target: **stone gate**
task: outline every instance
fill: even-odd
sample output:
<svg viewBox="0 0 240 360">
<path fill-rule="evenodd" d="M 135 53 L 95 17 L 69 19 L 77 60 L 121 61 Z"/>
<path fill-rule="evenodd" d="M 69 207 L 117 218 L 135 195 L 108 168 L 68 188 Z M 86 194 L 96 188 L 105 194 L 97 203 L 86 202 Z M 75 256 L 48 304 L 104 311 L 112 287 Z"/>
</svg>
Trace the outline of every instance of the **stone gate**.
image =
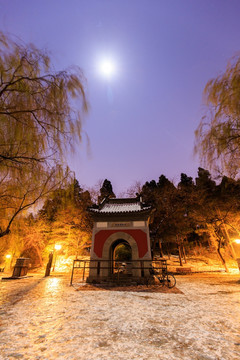
<svg viewBox="0 0 240 360">
<path fill-rule="evenodd" d="M 113 276 L 114 260 L 115 262 L 114 254 L 116 249 L 119 244 L 124 244 L 131 248 L 131 261 L 129 261 L 132 267 L 130 274 L 134 279 L 149 276 L 149 271 L 145 270 L 151 262 L 151 252 L 149 230 L 149 220 L 151 211 L 151 207 L 145 205 L 142 201 L 140 197 L 135 198 L 106 198 L 100 205 L 91 207 L 89 210 L 93 217 L 94 223 L 92 238 L 92 243 L 90 256 L 91 266 L 89 272 L 89 281 L 101 278 L 102 279 Z"/>
</svg>

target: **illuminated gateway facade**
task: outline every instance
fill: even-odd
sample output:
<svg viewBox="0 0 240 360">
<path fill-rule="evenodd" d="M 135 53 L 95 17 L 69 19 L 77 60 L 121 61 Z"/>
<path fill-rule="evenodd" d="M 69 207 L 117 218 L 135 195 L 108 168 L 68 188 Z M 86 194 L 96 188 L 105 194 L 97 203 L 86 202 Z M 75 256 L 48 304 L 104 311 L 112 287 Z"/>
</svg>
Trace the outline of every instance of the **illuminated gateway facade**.
<svg viewBox="0 0 240 360">
<path fill-rule="evenodd" d="M 90 267 L 89 278 L 90 282 L 98 278 L 108 278 L 113 275 L 115 267 L 115 249 L 121 244 L 125 245 L 130 249 L 131 259 L 130 257 L 131 271 L 127 273 L 136 279 L 149 276 L 149 272 L 146 268 L 151 262 L 151 252 L 149 232 L 149 220 L 151 211 L 151 207 L 146 206 L 142 201 L 140 197 L 135 198 L 105 198 L 101 204 L 90 208 L 89 210 L 93 217 L 94 223 L 92 238 L 92 244 L 90 258 L 92 266 Z"/>
</svg>

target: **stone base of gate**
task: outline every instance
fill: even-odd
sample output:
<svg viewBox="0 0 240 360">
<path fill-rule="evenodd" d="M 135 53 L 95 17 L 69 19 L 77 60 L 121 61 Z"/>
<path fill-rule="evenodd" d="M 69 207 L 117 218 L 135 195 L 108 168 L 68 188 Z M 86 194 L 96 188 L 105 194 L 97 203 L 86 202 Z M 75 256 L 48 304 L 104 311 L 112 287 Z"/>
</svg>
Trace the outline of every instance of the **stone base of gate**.
<svg viewBox="0 0 240 360">
<path fill-rule="evenodd" d="M 97 284 L 113 286 L 120 285 L 124 286 L 129 285 L 143 285 L 147 284 L 147 277 L 136 277 L 120 278 L 122 277 L 118 278 L 120 279 L 107 277 L 103 278 L 97 277 L 99 278 L 92 278 L 88 277 L 86 280 L 86 283 L 93 284 Z"/>
<path fill-rule="evenodd" d="M 115 269 L 113 273 L 111 273 L 111 267 L 108 261 L 103 260 L 99 261 L 98 260 L 94 261 L 92 259 L 89 270 L 89 275 L 87 278 L 87 282 L 92 283 L 94 282 L 97 283 L 100 281 L 105 281 L 105 282 L 109 281 L 118 280 L 121 278 L 129 279 L 127 280 L 133 279 L 134 282 L 145 282 L 147 278 L 149 278 L 150 274 L 150 270 L 152 266 L 152 260 L 137 261 L 126 263 L 126 273 L 124 274 L 121 273 L 120 269 Z"/>
</svg>

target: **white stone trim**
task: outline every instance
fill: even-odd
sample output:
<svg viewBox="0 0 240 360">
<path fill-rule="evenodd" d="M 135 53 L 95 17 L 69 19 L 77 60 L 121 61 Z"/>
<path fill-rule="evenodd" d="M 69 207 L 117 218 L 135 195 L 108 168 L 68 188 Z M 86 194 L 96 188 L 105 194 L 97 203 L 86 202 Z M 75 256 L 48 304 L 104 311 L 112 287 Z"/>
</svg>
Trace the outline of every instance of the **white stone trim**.
<svg viewBox="0 0 240 360">
<path fill-rule="evenodd" d="M 144 221 L 133 221 L 133 226 L 136 227 L 146 227 L 146 222 Z"/>
<path fill-rule="evenodd" d="M 108 226 L 108 222 L 96 222 L 96 228 L 107 228 Z"/>
</svg>

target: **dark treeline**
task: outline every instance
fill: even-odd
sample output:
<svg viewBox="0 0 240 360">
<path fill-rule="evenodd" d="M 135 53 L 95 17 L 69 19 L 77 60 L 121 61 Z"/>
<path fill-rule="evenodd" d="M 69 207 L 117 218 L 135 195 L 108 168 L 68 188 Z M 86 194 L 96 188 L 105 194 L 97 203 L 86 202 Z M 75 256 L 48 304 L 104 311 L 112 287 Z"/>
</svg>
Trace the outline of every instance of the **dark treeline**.
<svg viewBox="0 0 240 360">
<path fill-rule="evenodd" d="M 87 210 L 92 203 L 91 197 L 89 191 L 83 190 L 75 178 L 67 184 L 54 191 L 45 201 L 42 208 L 35 214 L 22 216 L 15 220 L 10 234 L 2 238 L 0 251 L 2 258 L 0 261 L 3 261 L 3 254 L 10 253 L 14 259 L 19 256 L 24 257 L 29 257 L 33 266 L 42 266 L 48 255 L 54 248 L 54 244 L 62 244 L 62 249 L 61 254 L 65 257 L 83 255 L 88 254 L 91 243 L 91 237 L 92 221 Z"/>
<path fill-rule="evenodd" d="M 199 168 L 197 177 L 194 182 L 193 179 L 182 173 L 180 183 L 176 186 L 163 175 L 160 176 L 158 182 L 154 180 L 145 183 L 142 188 L 142 193 L 143 200 L 154 208 L 154 212 L 150 226 L 152 242 L 153 252 L 161 255 L 177 251 L 181 266 L 184 258 L 186 262 L 186 248 L 188 251 L 196 247 L 205 247 L 211 252 L 216 251 L 227 272 L 225 257 L 225 253 L 229 253 L 233 257 L 235 257 L 234 249 L 232 245 L 232 240 L 240 236 L 238 232 L 240 217 L 239 218 L 240 202 L 240 182 L 224 176 L 219 184 L 212 180 L 211 175 L 207 169 Z"/>
<path fill-rule="evenodd" d="M 106 179 L 96 188 L 85 190 L 80 186 L 78 180 L 69 178 L 66 182 L 52 192 L 45 200 L 41 209 L 34 213 L 26 214 L 21 213 L 17 219 L 13 222 L 11 230 L 8 235 L 1 238 L 0 247 L 0 264 L 4 264 L 6 254 L 11 254 L 12 263 L 16 257 L 27 257 L 31 259 L 32 266 L 42 266 L 48 257 L 49 253 L 53 251 L 55 243 L 62 245 L 61 254 L 64 258 L 83 256 L 88 256 L 90 251 L 92 230 L 93 222 L 87 208 L 91 206 L 97 201 L 99 203 L 106 197 L 115 197 L 113 191 L 111 182 Z"/>
<path fill-rule="evenodd" d="M 179 255 L 180 265 L 187 261 L 186 256 L 194 251 L 204 249 L 209 253 L 216 253 L 227 271 L 226 256 L 235 256 L 231 241 L 239 236 L 238 230 L 240 223 L 239 211 L 240 205 L 240 182 L 224 176 L 218 185 L 212 178 L 208 170 L 199 167 L 198 175 L 195 181 L 182 172 L 179 184 L 175 185 L 162 174 L 157 181 L 153 180 L 145 183 L 142 187 L 140 193 L 145 203 L 152 206 L 153 210 L 150 223 L 150 234 L 152 245 L 153 256 L 167 256 L 171 254 Z M 101 202 L 106 196 L 115 197 L 111 183 L 107 178 L 97 190 L 84 190 L 76 179 L 72 179 L 66 184 L 55 190 L 45 201 L 41 209 L 33 215 L 32 213 L 18 218 L 13 225 L 11 233 L 7 236 L 2 238 L 1 246 L 2 262 L 4 254 L 11 253 L 14 258 L 21 256 L 30 257 L 33 266 L 42 266 L 56 243 L 62 245 L 61 253 L 65 258 L 89 255 L 91 244 L 92 220 L 87 210 L 95 201 Z"/>
</svg>

